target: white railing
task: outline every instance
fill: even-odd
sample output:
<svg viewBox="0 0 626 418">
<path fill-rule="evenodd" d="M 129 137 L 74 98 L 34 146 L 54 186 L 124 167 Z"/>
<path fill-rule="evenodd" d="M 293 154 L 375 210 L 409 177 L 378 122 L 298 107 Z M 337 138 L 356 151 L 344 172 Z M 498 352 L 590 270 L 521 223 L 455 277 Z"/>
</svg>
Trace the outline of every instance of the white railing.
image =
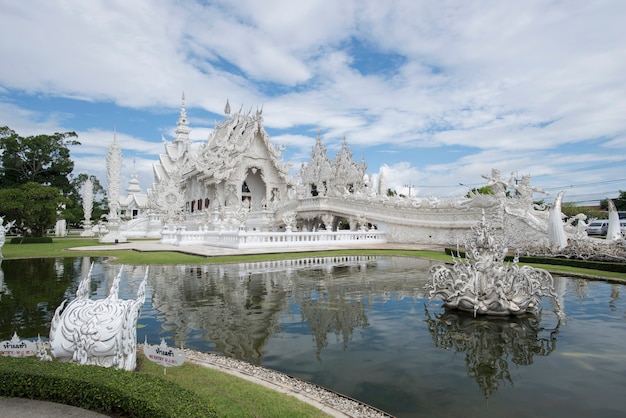
<svg viewBox="0 0 626 418">
<path fill-rule="evenodd" d="M 308 247 L 331 246 L 348 246 L 386 243 L 385 233 L 377 230 L 297 232 L 257 232 L 235 231 L 189 231 L 182 229 L 163 229 L 161 243 L 183 246 L 196 245 L 206 245 L 241 249 L 250 248 Z"/>
</svg>

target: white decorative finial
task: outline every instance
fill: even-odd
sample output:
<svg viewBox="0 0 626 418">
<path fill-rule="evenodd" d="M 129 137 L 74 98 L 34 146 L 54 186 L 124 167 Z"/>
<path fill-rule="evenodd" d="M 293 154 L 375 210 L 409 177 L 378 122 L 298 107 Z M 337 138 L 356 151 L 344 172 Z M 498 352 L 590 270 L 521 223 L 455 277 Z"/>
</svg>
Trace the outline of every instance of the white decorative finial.
<svg viewBox="0 0 626 418">
<path fill-rule="evenodd" d="M 230 115 L 231 111 L 231 110 L 228 98 L 227 99 L 227 100 L 224 111 L 225 115 Z"/>
</svg>

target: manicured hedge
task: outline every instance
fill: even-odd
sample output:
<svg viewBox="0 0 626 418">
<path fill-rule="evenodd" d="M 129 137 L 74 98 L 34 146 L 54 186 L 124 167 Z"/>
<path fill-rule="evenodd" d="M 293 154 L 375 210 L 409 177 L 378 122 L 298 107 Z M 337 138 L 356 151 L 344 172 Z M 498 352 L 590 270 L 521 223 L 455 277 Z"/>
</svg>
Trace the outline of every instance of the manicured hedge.
<svg viewBox="0 0 626 418">
<path fill-rule="evenodd" d="M 528 256 L 519 257 L 519 262 L 530 264 L 543 264 L 568 266 L 577 268 L 626 273 L 626 263 L 614 262 L 605 262 L 589 260 L 584 260 L 564 258 L 536 257 Z M 462 258 L 466 256 L 464 251 L 451 248 L 445 248 L 446 254 L 456 256 L 459 252 Z M 507 261 L 513 261 L 514 257 L 512 256 L 508 256 L 504 259 Z"/>
<path fill-rule="evenodd" d="M 11 239 L 10 243 L 13 244 L 19 244 L 40 243 L 52 243 L 53 239 L 50 237 L 16 237 Z"/>
<path fill-rule="evenodd" d="M 0 357 L 0 396 L 26 398 L 57 402 L 119 417 L 217 417 L 216 412 L 211 405 L 197 398 L 195 394 L 171 382 L 145 374 L 95 366 L 82 366 L 74 364 L 57 362 L 42 362 L 35 358 L 20 358 Z"/>
</svg>

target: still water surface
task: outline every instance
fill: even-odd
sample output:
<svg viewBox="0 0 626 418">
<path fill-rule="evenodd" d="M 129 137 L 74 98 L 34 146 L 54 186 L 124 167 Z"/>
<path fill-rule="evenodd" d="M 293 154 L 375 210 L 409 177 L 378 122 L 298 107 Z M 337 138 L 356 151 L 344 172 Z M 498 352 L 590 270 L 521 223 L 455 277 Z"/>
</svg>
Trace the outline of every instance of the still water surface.
<svg viewBox="0 0 626 418">
<path fill-rule="evenodd" d="M 217 353 L 277 370 L 354 397 L 399 417 L 438 416 L 586 417 L 590 416 L 623 417 L 626 410 L 626 310 L 624 285 L 555 276 L 556 286 L 565 310 L 565 319 L 560 321 L 550 300 L 544 300 L 541 318 L 481 319 L 444 311 L 439 302 L 427 302 L 423 290 L 432 261 L 392 257 L 341 257 L 224 265 L 150 266 L 146 299 L 138 325 L 138 341 L 156 344 L 164 337 L 168 344 Z M 0 282 L 0 340 L 9 339 L 15 330 L 24 338 L 48 335 L 51 317 L 62 299 L 74 297 L 79 281 L 93 261 L 92 298 L 104 298 L 119 267 L 97 258 L 58 259 L 6 260 L 1 263 Z M 133 299 L 145 272 L 146 266 L 125 266 L 119 296 Z"/>
</svg>

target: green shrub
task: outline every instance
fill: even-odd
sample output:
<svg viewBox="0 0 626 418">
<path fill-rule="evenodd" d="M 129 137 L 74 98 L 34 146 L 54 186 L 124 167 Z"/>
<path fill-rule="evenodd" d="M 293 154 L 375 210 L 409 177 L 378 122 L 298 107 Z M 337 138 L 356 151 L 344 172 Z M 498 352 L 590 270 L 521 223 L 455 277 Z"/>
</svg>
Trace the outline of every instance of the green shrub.
<svg viewBox="0 0 626 418">
<path fill-rule="evenodd" d="M 576 268 L 606 271 L 621 273 L 626 273 L 626 263 L 614 262 L 606 262 L 589 260 L 585 260 L 564 258 L 532 256 L 523 256 L 519 258 L 520 263 L 533 264 L 542 264 L 567 266 Z M 465 251 L 451 248 L 445 248 L 446 254 L 456 256 L 459 252 L 461 257 L 465 257 Z M 505 261 L 513 261 L 514 256 L 510 255 L 505 257 Z"/>
<path fill-rule="evenodd" d="M 24 244 L 45 243 L 52 243 L 53 239 L 50 237 L 15 237 L 11 239 L 10 243 L 13 244 Z"/>
<path fill-rule="evenodd" d="M 74 364 L 57 362 L 42 362 L 35 358 L 18 358 L 0 357 L 0 396 L 27 398 L 57 402 L 120 417 L 213 417 L 217 416 L 213 407 L 205 401 L 198 399 L 195 394 L 171 382 L 145 374 L 95 366 L 82 366 Z"/>
</svg>

